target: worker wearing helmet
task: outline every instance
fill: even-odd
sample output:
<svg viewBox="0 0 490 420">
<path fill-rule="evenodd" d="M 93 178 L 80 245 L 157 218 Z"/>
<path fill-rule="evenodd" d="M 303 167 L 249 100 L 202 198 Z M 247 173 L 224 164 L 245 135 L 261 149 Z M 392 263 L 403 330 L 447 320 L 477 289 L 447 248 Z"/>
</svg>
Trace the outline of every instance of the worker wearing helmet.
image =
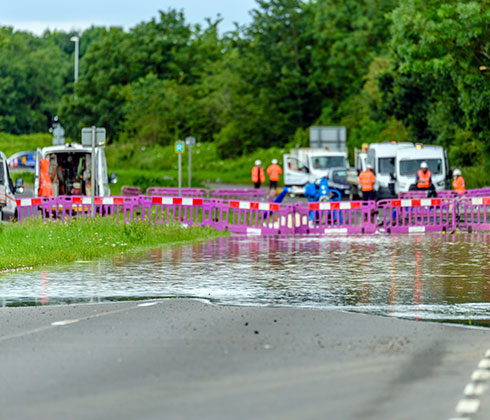
<svg viewBox="0 0 490 420">
<path fill-rule="evenodd" d="M 432 177 L 431 179 L 432 174 L 428 167 L 428 163 L 424 161 L 420 164 L 420 168 L 417 172 L 416 177 L 416 188 L 419 190 L 425 190 L 429 192 L 427 197 L 436 197 L 435 188 L 432 182 Z"/>
<path fill-rule="evenodd" d="M 374 186 L 376 179 L 372 166 L 368 164 L 365 170 L 360 173 L 358 179 L 361 186 L 362 194 L 362 198 L 364 201 L 373 200 L 375 199 L 375 195 Z"/>
<path fill-rule="evenodd" d="M 453 172 L 453 178 L 452 185 L 456 193 L 461 196 L 465 193 L 465 182 L 459 169 L 455 169 Z"/>
<path fill-rule="evenodd" d="M 251 175 L 252 182 L 254 183 L 254 188 L 260 188 L 261 184 L 265 182 L 265 175 L 264 170 L 261 165 L 261 161 L 260 160 L 256 160 L 255 162 L 255 166 L 252 168 Z"/>
<path fill-rule="evenodd" d="M 278 183 L 280 176 L 283 172 L 282 168 L 278 165 L 278 163 L 277 159 L 272 159 L 271 165 L 268 166 L 267 171 L 266 171 L 270 181 L 269 189 L 271 195 L 275 195 L 275 193 Z"/>
</svg>

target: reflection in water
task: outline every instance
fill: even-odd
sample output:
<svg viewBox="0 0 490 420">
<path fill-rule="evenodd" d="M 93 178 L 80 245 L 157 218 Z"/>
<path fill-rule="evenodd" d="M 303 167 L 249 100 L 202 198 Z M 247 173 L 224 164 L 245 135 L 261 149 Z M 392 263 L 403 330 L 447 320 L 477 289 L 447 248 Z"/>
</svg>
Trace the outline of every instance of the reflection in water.
<svg viewBox="0 0 490 420">
<path fill-rule="evenodd" d="M 177 247 L 151 250 L 142 254 L 115 258 L 111 261 L 99 261 L 39 271 L 4 274 L 0 276 L 0 294 L 4 305 L 93 301 L 97 302 L 115 299 L 172 296 L 182 296 L 206 298 L 222 304 L 291 306 L 305 307 L 338 308 L 416 319 L 477 320 L 490 320 L 489 286 L 490 234 L 471 234 L 410 236 L 366 236 L 307 238 L 303 237 L 287 238 L 265 237 L 242 238 L 235 237 Z"/>
</svg>

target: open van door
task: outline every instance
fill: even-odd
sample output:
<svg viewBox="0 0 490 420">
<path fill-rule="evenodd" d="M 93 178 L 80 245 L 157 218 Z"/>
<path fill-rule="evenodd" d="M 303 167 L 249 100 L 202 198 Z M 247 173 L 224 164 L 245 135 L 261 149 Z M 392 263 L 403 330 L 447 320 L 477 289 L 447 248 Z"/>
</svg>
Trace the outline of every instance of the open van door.
<svg viewBox="0 0 490 420">
<path fill-rule="evenodd" d="M 37 149 L 35 155 L 35 171 L 34 188 L 34 192 L 33 196 L 38 196 L 39 187 L 40 179 L 40 163 L 42 156 L 41 149 Z"/>
<path fill-rule="evenodd" d="M 284 171 L 284 184 L 287 186 L 295 186 L 293 185 L 301 186 L 306 184 L 309 182 L 310 176 L 308 168 L 295 156 L 286 154 L 288 155 L 284 155 L 283 161 Z"/>
</svg>

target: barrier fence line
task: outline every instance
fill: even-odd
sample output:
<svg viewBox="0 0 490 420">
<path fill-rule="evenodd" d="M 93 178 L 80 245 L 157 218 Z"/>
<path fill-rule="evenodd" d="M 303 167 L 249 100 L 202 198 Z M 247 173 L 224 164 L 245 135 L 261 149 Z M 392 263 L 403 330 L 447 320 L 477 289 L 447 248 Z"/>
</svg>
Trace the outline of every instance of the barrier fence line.
<svg viewBox="0 0 490 420">
<path fill-rule="evenodd" d="M 446 232 L 460 229 L 468 231 L 490 231 L 490 197 L 457 198 L 449 199 L 439 198 L 405 199 L 373 201 L 317 202 L 290 204 L 194 197 L 150 196 L 142 196 L 135 197 L 95 197 L 96 217 L 106 217 L 110 216 L 130 221 L 140 220 L 155 223 L 178 223 L 186 225 L 209 226 L 219 230 L 245 234 L 281 235 L 306 234 L 322 235 L 332 233 L 349 234 Z M 75 217 L 91 218 L 91 201 L 89 197 L 73 196 L 60 196 L 43 198 L 25 198 L 17 200 L 19 221 L 29 218 L 34 218 L 70 220 Z"/>
</svg>

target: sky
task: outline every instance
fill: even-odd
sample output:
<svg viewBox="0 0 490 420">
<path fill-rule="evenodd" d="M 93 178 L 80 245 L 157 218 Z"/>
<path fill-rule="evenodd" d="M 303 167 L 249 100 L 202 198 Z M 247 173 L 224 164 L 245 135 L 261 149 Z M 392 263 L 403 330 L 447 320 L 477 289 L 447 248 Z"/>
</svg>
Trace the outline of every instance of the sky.
<svg viewBox="0 0 490 420">
<path fill-rule="evenodd" d="M 183 8 L 187 23 L 203 23 L 206 17 L 215 18 L 219 13 L 224 20 L 220 26 L 221 31 L 226 31 L 234 28 L 233 21 L 244 25 L 251 21 L 249 11 L 257 6 L 254 0 L 91 0 L 0 0 L 0 25 L 12 26 L 16 29 L 29 31 L 39 35 L 46 29 L 55 29 L 68 31 L 73 29 L 84 30 L 92 25 L 103 26 L 121 26 L 128 29 L 143 21 L 147 21 L 157 16 L 159 10 L 167 11 L 170 7 L 179 10 Z"/>
</svg>

